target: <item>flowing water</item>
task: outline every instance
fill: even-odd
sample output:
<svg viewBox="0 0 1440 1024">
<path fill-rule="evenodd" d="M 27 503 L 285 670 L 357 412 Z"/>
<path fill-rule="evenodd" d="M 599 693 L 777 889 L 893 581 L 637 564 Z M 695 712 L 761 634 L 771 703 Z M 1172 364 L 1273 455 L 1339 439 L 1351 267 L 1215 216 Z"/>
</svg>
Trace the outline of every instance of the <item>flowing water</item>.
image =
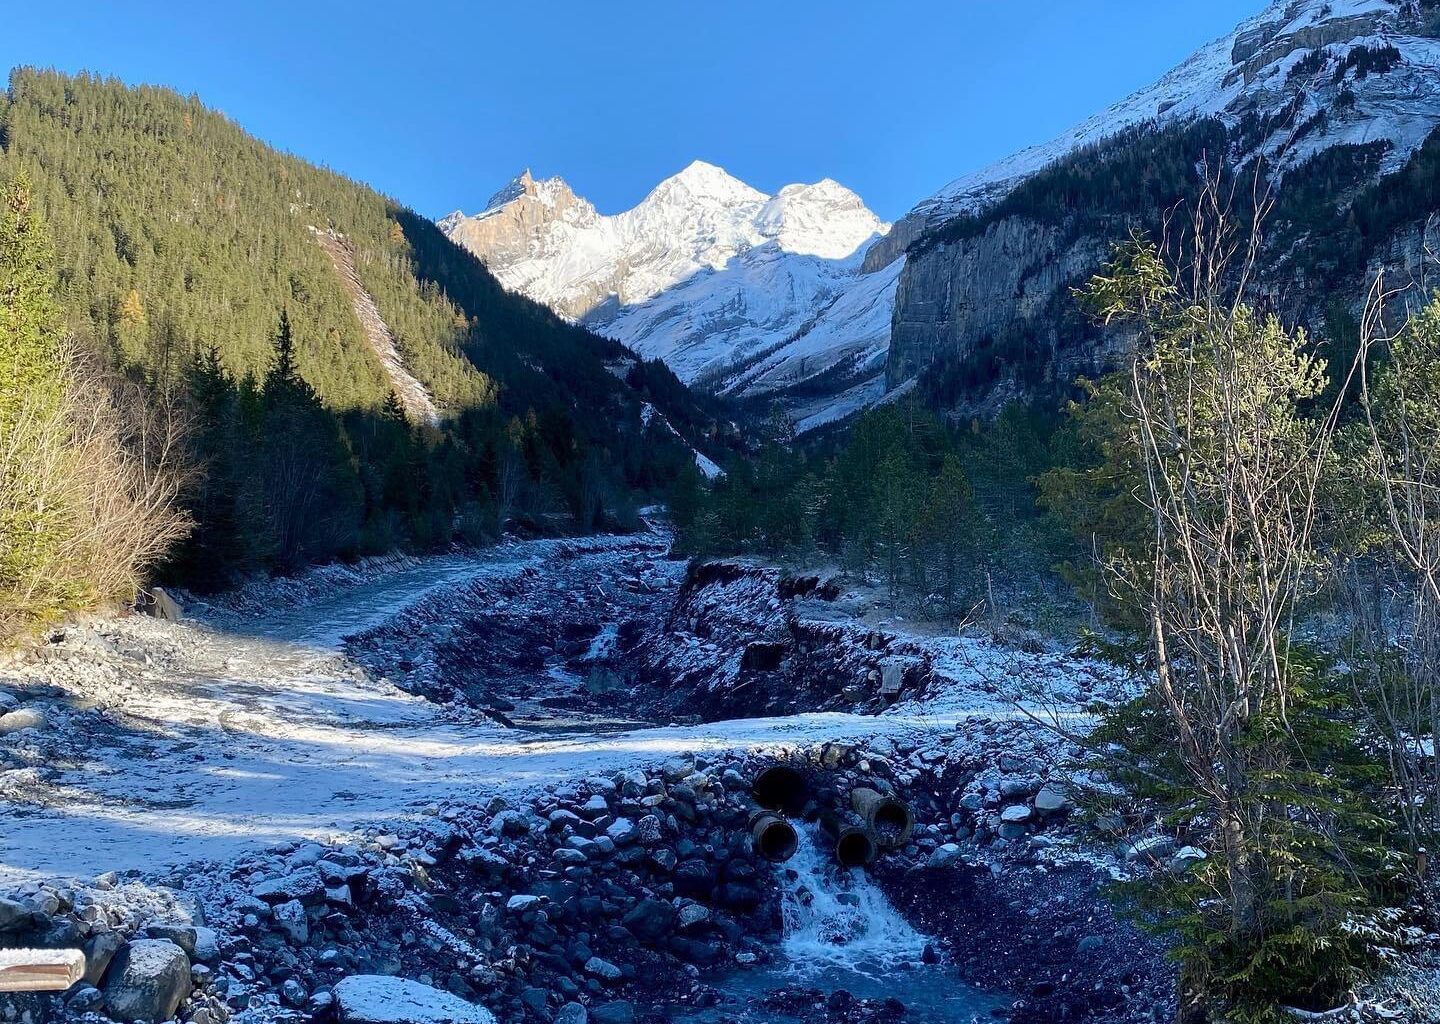
<svg viewBox="0 0 1440 1024">
<path fill-rule="evenodd" d="M 715 1024 L 735 1020 L 760 1022 L 787 1019 L 782 1012 L 756 1004 L 774 989 L 810 989 L 825 997 L 841 990 L 858 999 L 899 999 L 906 1006 L 905 1024 L 954 1024 L 991 1019 L 991 1010 L 1008 1004 L 1006 1000 L 964 984 L 949 965 L 923 963 L 929 939 L 906 922 L 861 868 L 840 868 L 825 847 L 826 840 L 809 827 L 801 826 L 797 854 L 779 868 L 785 934 L 773 962 L 708 979 L 728 998 L 720 1006 L 699 1010 L 688 1009 L 672 1018 L 677 1024 Z"/>
</svg>

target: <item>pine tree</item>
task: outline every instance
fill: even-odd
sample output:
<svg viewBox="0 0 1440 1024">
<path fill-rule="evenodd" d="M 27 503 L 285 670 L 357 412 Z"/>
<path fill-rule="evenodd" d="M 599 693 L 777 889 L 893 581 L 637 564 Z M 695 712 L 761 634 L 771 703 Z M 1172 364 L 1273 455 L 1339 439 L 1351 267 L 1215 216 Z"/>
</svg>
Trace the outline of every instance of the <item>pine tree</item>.
<svg viewBox="0 0 1440 1024">
<path fill-rule="evenodd" d="M 54 296 L 56 281 L 53 247 L 35 212 L 29 178 L 21 173 L 5 194 L 0 212 L 0 432 L 13 428 L 23 406 L 42 412 L 58 403 L 63 387 L 63 365 L 64 321 L 62 309 Z"/>
<path fill-rule="evenodd" d="M 66 439 L 61 410 L 65 388 L 63 317 L 53 294 L 55 283 L 52 246 L 32 206 L 29 181 L 21 174 L 6 192 L 0 210 L 0 637 L 8 630 L 6 620 L 25 620 L 45 614 L 49 607 L 78 597 L 70 581 L 53 578 L 48 571 L 68 541 L 66 525 L 70 513 L 56 484 L 62 481 Z"/>
<path fill-rule="evenodd" d="M 942 593 L 947 611 L 952 611 L 961 575 L 963 556 L 973 543 L 974 527 L 973 495 L 971 485 L 958 456 L 949 453 L 944 459 L 939 473 L 931 483 L 921 529 L 930 547 L 935 553 L 942 586 Z"/>
</svg>

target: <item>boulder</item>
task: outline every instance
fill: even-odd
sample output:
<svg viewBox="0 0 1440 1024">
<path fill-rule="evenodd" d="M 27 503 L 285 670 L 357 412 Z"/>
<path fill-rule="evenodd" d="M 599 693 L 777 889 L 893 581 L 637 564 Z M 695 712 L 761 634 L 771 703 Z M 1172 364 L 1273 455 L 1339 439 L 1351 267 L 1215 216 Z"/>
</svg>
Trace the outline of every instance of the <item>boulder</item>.
<svg viewBox="0 0 1440 1024">
<path fill-rule="evenodd" d="M 321 874 L 315 867 L 306 867 L 280 878 L 263 881 L 251 890 L 254 896 L 272 905 L 297 900 L 307 906 L 324 903 L 326 885 Z"/>
<path fill-rule="evenodd" d="M 1124 853 L 1125 859 L 1130 862 L 1152 863 L 1166 861 L 1176 852 L 1177 844 L 1173 838 L 1165 835 L 1156 835 L 1144 838 L 1125 848 Z"/>
<path fill-rule="evenodd" d="M 33 920 L 33 911 L 29 906 L 8 898 L 0 897 L 0 933 L 11 931 L 16 931 L 29 927 Z"/>
<path fill-rule="evenodd" d="M 100 984 L 115 955 L 125 944 L 123 937 L 115 930 L 93 934 L 82 946 L 86 959 L 85 982 L 95 986 Z"/>
<path fill-rule="evenodd" d="M 355 975 L 345 978 L 335 985 L 332 992 L 341 1024 L 495 1024 L 495 1018 L 487 1009 L 470 1003 L 450 993 L 416 982 L 395 977 L 375 975 Z"/>
<path fill-rule="evenodd" d="M 1050 782 L 1043 785 L 1034 798 L 1035 809 L 1041 816 L 1048 816 L 1062 812 L 1070 808 L 1070 800 L 1066 788 L 1060 783 Z"/>
<path fill-rule="evenodd" d="M 1031 820 L 1032 810 L 1029 806 L 1022 804 L 1007 806 L 1002 812 L 1000 819 L 1003 824 L 1023 824 Z"/>
<path fill-rule="evenodd" d="M 272 911 L 272 924 L 294 944 L 303 945 L 308 943 L 310 936 L 308 916 L 304 907 L 298 900 L 291 900 L 274 907 Z"/>
<path fill-rule="evenodd" d="M 622 924 L 633 933 L 643 938 L 656 939 L 670 930 L 674 912 L 669 904 L 655 899 L 646 898 L 637 903 L 623 918 Z"/>
<path fill-rule="evenodd" d="M 103 992 L 109 1013 L 115 1019 L 128 1022 L 139 1021 L 153 1024 L 173 1018 L 191 987 L 191 970 L 188 958 L 180 947 L 164 939 L 142 939 L 131 942 L 116 954 L 104 978 Z"/>
<path fill-rule="evenodd" d="M 146 935 L 151 938 L 168 940 L 181 947 L 192 960 L 211 962 L 219 957 L 219 935 L 212 929 L 200 926 L 172 924 L 152 924 L 145 928 Z"/>
<path fill-rule="evenodd" d="M 172 622 L 179 622 L 183 617 L 183 607 L 161 587 L 153 587 L 148 592 L 148 600 L 143 602 L 141 606 L 145 613 L 162 620 Z"/>
<path fill-rule="evenodd" d="M 554 1019 L 554 1024 L 588 1024 L 589 1016 L 585 1007 L 578 1003 L 570 1002 L 563 1005 L 557 1012 Z"/>
<path fill-rule="evenodd" d="M 47 724 L 47 719 L 43 712 L 34 708 L 20 708 L 20 709 L 0 715 L 0 735 L 8 735 L 28 729 L 43 730 Z"/>
<path fill-rule="evenodd" d="M 613 983 L 621 981 L 624 976 L 623 970 L 613 963 L 597 956 L 591 956 L 584 965 L 584 972 L 607 982 Z"/>
<path fill-rule="evenodd" d="M 927 867 L 933 869 L 942 869 L 952 867 L 961 862 L 963 854 L 961 847 L 953 843 L 946 843 L 936 848 L 931 854 L 927 862 Z"/>
<path fill-rule="evenodd" d="M 592 1007 L 589 1014 L 590 1024 L 634 1024 L 635 1018 L 634 1005 L 627 1001 L 614 1001 Z"/>
</svg>

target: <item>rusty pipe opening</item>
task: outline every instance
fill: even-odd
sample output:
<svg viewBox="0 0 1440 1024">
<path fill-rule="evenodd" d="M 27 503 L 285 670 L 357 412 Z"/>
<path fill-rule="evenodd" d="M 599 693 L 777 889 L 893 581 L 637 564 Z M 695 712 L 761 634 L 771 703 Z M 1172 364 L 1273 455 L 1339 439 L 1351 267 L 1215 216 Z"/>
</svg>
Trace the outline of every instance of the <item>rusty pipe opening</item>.
<svg viewBox="0 0 1440 1024">
<path fill-rule="evenodd" d="M 882 848 L 894 848 L 905 844 L 910 838 L 914 825 L 914 815 L 906 801 L 861 786 L 851 792 L 852 805 Z"/>
<path fill-rule="evenodd" d="M 760 811 L 751 816 L 750 825 L 752 847 L 758 856 L 766 860 L 777 863 L 788 861 L 798 850 L 798 836 L 792 824 L 773 811 Z"/>
<path fill-rule="evenodd" d="M 836 839 L 834 847 L 834 856 L 838 864 L 846 868 L 863 867 L 874 862 L 879 852 L 878 846 L 865 829 L 856 827 L 844 829 Z"/>
<path fill-rule="evenodd" d="M 787 816 L 797 816 L 803 813 L 809 794 L 809 783 L 801 772 L 786 765 L 773 765 L 757 775 L 752 784 L 751 794 L 756 804 L 762 808 L 780 813 Z"/>
</svg>

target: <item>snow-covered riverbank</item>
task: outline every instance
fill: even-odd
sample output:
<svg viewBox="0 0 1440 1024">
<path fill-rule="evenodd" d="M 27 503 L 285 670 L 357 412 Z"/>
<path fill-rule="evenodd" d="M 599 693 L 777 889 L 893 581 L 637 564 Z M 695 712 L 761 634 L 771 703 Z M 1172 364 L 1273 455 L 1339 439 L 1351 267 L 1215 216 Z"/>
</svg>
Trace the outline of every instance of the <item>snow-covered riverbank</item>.
<svg viewBox="0 0 1440 1024">
<path fill-rule="evenodd" d="M 967 696 L 959 672 L 932 706 L 914 702 L 880 716 L 818 713 L 612 733 L 541 735 L 505 728 L 463 706 L 433 704 L 373 675 L 347 655 L 345 639 L 404 615 L 407 609 L 460 586 L 522 580 L 515 602 L 524 603 L 525 579 L 563 565 L 567 574 L 603 578 L 625 560 L 659 557 L 664 537 L 646 535 L 575 542 L 518 542 L 475 557 L 448 556 L 313 584 L 275 584 L 268 603 L 262 587 L 181 625 L 140 618 L 103 620 L 70 628 L 33 661 L 0 671 L 0 688 L 44 718 L 43 725 L 0 738 L 0 814 L 0 881 L 49 876 L 88 876 L 104 870 L 155 870 L 202 860 L 220 860 L 284 840 L 328 837 L 421 815 L 434 803 L 532 791 L 566 778 L 663 761 L 681 752 L 758 751 L 829 740 L 947 731 L 966 718 L 1014 714 L 977 689 Z"/>
</svg>

